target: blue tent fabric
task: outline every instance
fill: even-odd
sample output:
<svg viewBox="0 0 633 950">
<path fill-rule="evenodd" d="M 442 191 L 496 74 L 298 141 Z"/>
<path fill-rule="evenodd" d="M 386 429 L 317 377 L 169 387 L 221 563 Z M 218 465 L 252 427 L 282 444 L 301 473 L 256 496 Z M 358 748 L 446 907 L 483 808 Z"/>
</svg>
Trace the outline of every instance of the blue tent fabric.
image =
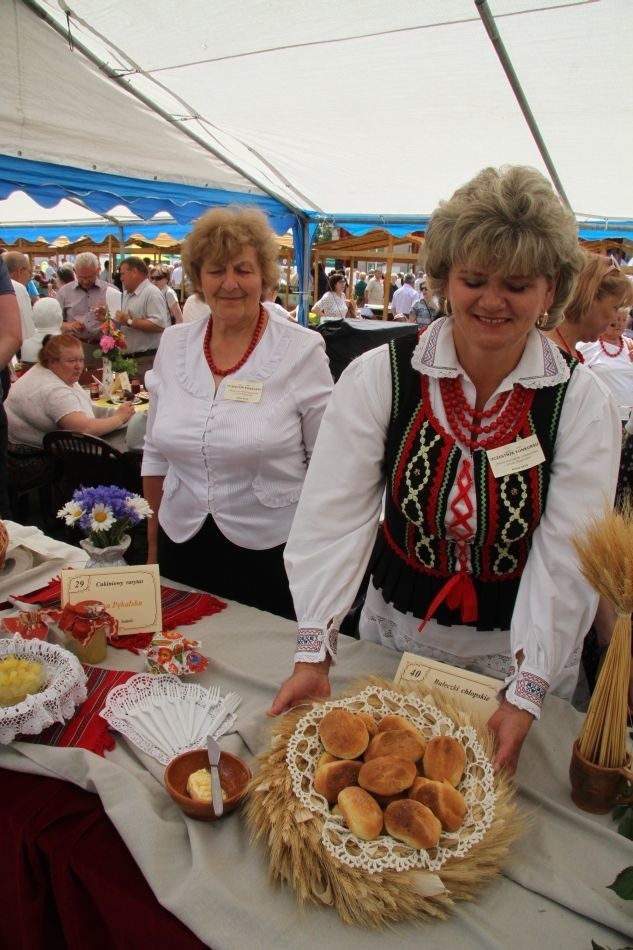
<svg viewBox="0 0 633 950">
<path fill-rule="evenodd" d="M 159 212 L 168 212 L 179 224 L 188 224 L 210 207 L 230 204 L 255 205 L 267 214 L 272 228 L 278 234 L 286 233 L 295 221 L 295 214 L 273 198 L 252 192 L 231 192 L 151 179 L 137 179 L 4 155 L 0 155 L 0 198 L 5 198 L 16 191 L 23 191 L 44 207 L 52 207 L 64 198 L 78 198 L 91 210 L 99 214 L 108 213 L 115 205 L 124 205 L 133 213 L 144 219 L 150 219 Z"/>
<path fill-rule="evenodd" d="M 166 233 L 177 242 L 182 240 L 191 231 L 191 224 L 179 224 L 163 220 L 158 223 L 139 221 L 118 226 L 113 223 L 103 222 L 88 222 L 77 225 L 53 223 L 49 224 L 42 223 L 29 226 L 5 226 L 0 221 L 0 241 L 8 245 L 14 244 L 18 239 L 34 242 L 42 238 L 48 243 L 52 243 L 61 236 L 67 238 L 71 243 L 83 237 L 88 237 L 96 243 L 101 243 L 111 236 L 124 242 L 135 234 L 142 234 L 147 240 L 151 240 L 161 233 Z"/>
</svg>

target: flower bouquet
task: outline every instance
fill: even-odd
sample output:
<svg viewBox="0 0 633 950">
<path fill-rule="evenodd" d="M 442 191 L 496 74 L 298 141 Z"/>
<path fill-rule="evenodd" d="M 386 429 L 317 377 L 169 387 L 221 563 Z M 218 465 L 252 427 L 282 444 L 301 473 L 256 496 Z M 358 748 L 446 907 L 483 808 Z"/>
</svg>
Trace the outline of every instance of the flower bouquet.
<svg viewBox="0 0 633 950">
<path fill-rule="evenodd" d="M 123 352 L 127 347 L 124 334 L 110 314 L 106 307 L 105 318 L 100 328 L 102 333 L 99 343 L 99 349 L 94 351 L 94 356 L 108 360 L 114 373 L 127 373 L 130 378 L 137 375 L 137 364 L 134 359 L 124 357 Z"/>
<path fill-rule="evenodd" d="M 124 565 L 123 554 L 129 545 L 131 540 L 126 531 L 152 515 L 152 510 L 147 502 L 140 496 L 125 489 L 114 486 L 98 486 L 78 489 L 73 494 L 72 500 L 66 503 L 58 512 L 57 516 L 63 519 L 68 526 L 76 526 L 83 530 L 88 537 L 79 543 L 90 555 L 87 567 Z"/>
</svg>

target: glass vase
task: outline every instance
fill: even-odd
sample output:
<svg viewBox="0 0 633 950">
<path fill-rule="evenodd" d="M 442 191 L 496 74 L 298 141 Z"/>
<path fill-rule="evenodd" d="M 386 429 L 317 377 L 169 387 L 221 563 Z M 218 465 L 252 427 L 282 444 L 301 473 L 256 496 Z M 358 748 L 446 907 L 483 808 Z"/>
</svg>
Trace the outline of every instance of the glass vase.
<svg viewBox="0 0 633 950">
<path fill-rule="evenodd" d="M 112 386 L 114 382 L 115 375 L 112 363 L 110 359 L 103 357 L 102 364 L 102 379 L 103 395 L 106 399 L 110 398 Z"/>
<path fill-rule="evenodd" d="M 89 556 L 85 568 L 99 568 L 103 569 L 112 567 L 127 566 L 124 557 L 125 553 L 129 547 L 131 542 L 131 537 L 125 533 L 118 544 L 105 547 L 97 547 L 92 542 L 87 539 L 81 539 L 79 543 Z"/>
</svg>

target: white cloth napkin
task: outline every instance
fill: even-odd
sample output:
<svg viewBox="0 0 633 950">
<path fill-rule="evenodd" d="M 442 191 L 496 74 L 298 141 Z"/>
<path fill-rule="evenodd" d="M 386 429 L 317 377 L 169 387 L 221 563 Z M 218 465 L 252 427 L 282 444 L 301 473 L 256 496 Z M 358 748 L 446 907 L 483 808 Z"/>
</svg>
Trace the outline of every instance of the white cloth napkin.
<svg viewBox="0 0 633 950">
<path fill-rule="evenodd" d="M 9 535 L 9 542 L 7 550 L 7 559 L 14 558 L 17 563 L 12 570 L 4 576 L 0 575 L 0 599 L 4 599 L 8 595 L 26 594 L 46 584 L 67 567 L 83 567 L 89 557 L 82 549 L 46 536 L 37 526 L 26 526 L 10 521 L 4 521 Z"/>
</svg>

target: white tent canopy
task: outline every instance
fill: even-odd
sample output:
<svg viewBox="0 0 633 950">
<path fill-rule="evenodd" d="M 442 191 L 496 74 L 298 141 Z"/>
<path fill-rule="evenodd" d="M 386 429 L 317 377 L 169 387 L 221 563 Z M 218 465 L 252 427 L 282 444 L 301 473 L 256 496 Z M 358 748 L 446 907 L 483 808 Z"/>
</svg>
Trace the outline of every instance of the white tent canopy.
<svg viewBox="0 0 633 950">
<path fill-rule="evenodd" d="M 177 5 L 161 1 L 75 0 L 71 9 L 61 0 L 3 0 L 1 43 L 4 95 L 0 98 L 1 152 L 6 157 L 116 175 L 257 197 L 270 196 L 300 215 L 347 220 L 425 219 L 439 201 L 484 166 L 519 162 L 547 170 L 473 0 L 270 0 L 185 0 Z M 579 218 L 594 218 L 604 226 L 633 219 L 633 192 L 626 169 L 633 147 L 633 0 L 488 0 L 488 5 L 571 206 Z M 71 41 L 58 33 L 70 29 Z"/>
</svg>

